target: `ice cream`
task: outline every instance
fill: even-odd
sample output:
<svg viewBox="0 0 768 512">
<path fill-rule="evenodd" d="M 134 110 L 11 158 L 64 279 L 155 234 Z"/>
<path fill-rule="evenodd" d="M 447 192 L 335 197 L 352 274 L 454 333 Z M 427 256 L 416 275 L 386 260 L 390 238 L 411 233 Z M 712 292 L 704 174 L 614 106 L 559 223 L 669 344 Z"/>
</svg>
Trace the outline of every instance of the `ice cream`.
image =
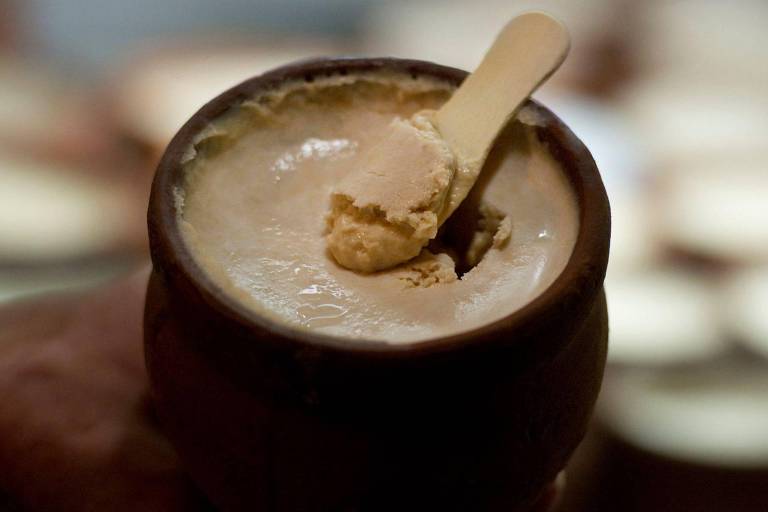
<svg viewBox="0 0 768 512">
<path fill-rule="evenodd" d="M 409 343 L 462 332 L 497 320 L 524 306 L 552 283 L 570 258 L 578 229 L 578 205 L 566 175 L 536 134 L 536 111 L 524 108 L 501 136 L 471 194 L 438 232 L 438 228 L 454 194 L 450 184 L 457 167 L 429 124 L 428 110 L 438 109 L 452 91 L 446 83 L 405 73 L 372 72 L 318 77 L 309 82 L 295 81 L 247 100 L 214 121 L 198 135 L 184 158 L 187 182 L 176 194 L 184 241 L 198 265 L 219 288 L 261 316 L 290 327 L 356 339 Z M 361 157 L 384 167 L 396 161 L 374 151 L 387 145 L 383 137 L 408 137 L 413 146 L 398 145 L 400 155 L 422 163 L 414 175 L 405 167 L 390 168 L 387 175 L 359 176 Z M 383 272 L 360 273 L 339 266 L 333 256 L 359 258 L 363 265 L 377 265 L 378 258 L 407 257 L 407 262 Z M 360 229 L 384 240 L 375 250 L 344 235 L 348 229 Z"/>
<path fill-rule="evenodd" d="M 331 196 L 331 210 L 327 218 L 328 230 L 327 240 L 329 249 L 338 263 L 349 269 L 366 272 L 388 269 L 419 255 L 423 247 L 436 237 L 439 227 L 455 210 L 466 196 L 475 181 L 467 176 L 473 173 L 451 150 L 431 121 L 434 110 L 424 110 L 407 119 L 397 118 L 392 121 L 380 142 L 356 157 L 352 163 L 352 170 L 337 186 Z M 486 247 L 505 215 L 498 213 L 493 229 L 476 242 L 476 247 Z M 499 235 L 498 245 L 509 237 L 508 230 Z M 489 214 L 491 208 L 485 204 L 484 211 Z"/>
<path fill-rule="evenodd" d="M 381 142 L 358 156 L 352 172 L 343 179 L 331 195 L 331 211 L 328 217 L 329 234 L 327 238 L 330 251 L 339 263 L 347 268 L 367 272 L 386 269 L 417 256 L 428 242 L 436 236 L 439 224 L 446 217 L 450 188 L 458 165 L 450 149 L 430 122 L 431 111 L 424 111 L 407 120 L 396 118 L 391 122 Z"/>
</svg>

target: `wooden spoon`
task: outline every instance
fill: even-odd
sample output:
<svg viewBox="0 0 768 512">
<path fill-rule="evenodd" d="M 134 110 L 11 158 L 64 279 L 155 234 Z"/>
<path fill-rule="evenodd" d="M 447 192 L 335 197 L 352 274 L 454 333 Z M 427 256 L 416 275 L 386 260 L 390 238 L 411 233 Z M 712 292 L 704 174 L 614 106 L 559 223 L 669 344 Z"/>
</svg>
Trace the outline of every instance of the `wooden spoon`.
<svg viewBox="0 0 768 512">
<path fill-rule="evenodd" d="M 558 21 L 546 14 L 538 12 L 529 12 L 512 19 L 502 30 L 478 67 L 462 84 L 445 104 L 437 111 L 433 120 L 438 130 L 460 163 L 458 175 L 454 177 L 449 203 L 441 214 L 441 223 L 459 206 L 474 184 L 497 136 L 515 115 L 520 107 L 533 92 L 557 70 L 564 60 L 570 48 L 570 39 L 566 28 Z"/>
<path fill-rule="evenodd" d="M 440 150 L 431 152 L 416 138 L 414 125 L 391 126 L 390 132 L 361 157 L 362 165 L 338 184 L 331 197 L 331 212 L 328 218 L 328 248 L 338 263 L 349 269 L 370 272 L 392 267 L 416 256 L 436 234 L 439 227 L 463 201 L 473 186 L 496 138 L 531 93 L 560 66 L 569 50 L 569 36 L 561 24 L 545 14 L 534 12 L 521 15 L 506 25 L 475 72 L 469 76 L 431 120 L 443 143 Z M 441 151 L 446 144 L 455 159 L 449 167 L 434 154 Z M 370 222 L 371 212 L 366 209 L 377 211 L 384 221 Z"/>
</svg>

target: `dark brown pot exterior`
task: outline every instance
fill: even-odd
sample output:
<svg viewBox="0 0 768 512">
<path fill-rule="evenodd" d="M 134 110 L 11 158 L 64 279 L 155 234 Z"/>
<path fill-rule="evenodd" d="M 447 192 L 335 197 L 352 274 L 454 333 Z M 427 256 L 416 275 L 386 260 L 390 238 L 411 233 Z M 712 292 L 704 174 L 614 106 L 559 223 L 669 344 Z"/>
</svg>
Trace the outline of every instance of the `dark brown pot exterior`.
<svg viewBox="0 0 768 512">
<path fill-rule="evenodd" d="M 433 76 L 458 85 L 467 73 L 420 61 L 389 59 L 338 59 L 297 63 L 245 82 L 211 101 L 184 126 L 166 151 L 155 178 L 148 218 L 154 270 L 149 284 L 145 321 L 146 360 L 158 415 L 194 479 L 221 510 L 296 511 L 525 511 L 562 467 L 583 436 L 602 380 L 607 344 L 607 316 L 602 284 L 607 264 L 610 222 L 607 198 L 593 160 L 579 140 L 548 110 L 533 103 L 545 122 L 536 132 L 564 167 L 579 198 L 581 227 L 572 258 L 555 283 L 526 307 L 497 322 L 460 335 L 403 346 L 358 342 L 296 331 L 260 318 L 228 298 L 201 272 L 180 240 L 171 191 L 183 176 L 178 160 L 195 133 L 233 104 L 289 79 L 390 70 Z"/>
</svg>

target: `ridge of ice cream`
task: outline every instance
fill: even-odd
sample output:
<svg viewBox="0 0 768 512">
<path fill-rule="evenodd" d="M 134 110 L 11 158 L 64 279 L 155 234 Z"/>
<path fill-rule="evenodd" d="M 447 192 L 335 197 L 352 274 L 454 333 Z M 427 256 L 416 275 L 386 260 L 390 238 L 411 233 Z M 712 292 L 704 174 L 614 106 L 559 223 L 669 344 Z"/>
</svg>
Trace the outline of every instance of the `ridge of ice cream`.
<svg viewBox="0 0 768 512">
<path fill-rule="evenodd" d="M 196 138 L 184 159 L 186 185 L 176 193 L 184 241 L 198 265 L 220 289 L 249 309 L 284 325 L 355 339 L 406 343 L 459 333 L 496 321 L 519 309 L 547 288 L 564 268 L 572 252 L 578 229 L 578 206 L 567 177 L 536 133 L 536 110 L 525 108 L 500 136 L 475 187 L 440 231 L 441 216 L 456 193 L 450 183 L 457 167 L 430 127 L 426 111 L 437 109 L 450 95 L 452 88 L 439 80 L 396 72 L 364 72 L 292 82 L 242 102 L 212 122 Z M 339 252 L 358 250 L 343 234 L 351 226 L 390 234 L 371 262 L 389 250 L 414 258 L 386 271 L 360 274 L 338 266 L 325 241 L 339 235 Z M 393 168 L 394 177 L 413 179 L 406 188 L 396 179 L 378 175 L 375 195 L 368 179 L 356 175 L 360 159 L 376 160 L 369 152 L 380 146 L 384 136 L 417 135 L 409 156 L 425 163 L 414 176 L 404 168 Z M 401 237 L 398 228 L 409 234 L 420 233 L 418 237 Z M 393 161 L 379 154 L 383 166 Z"/>
</svg>

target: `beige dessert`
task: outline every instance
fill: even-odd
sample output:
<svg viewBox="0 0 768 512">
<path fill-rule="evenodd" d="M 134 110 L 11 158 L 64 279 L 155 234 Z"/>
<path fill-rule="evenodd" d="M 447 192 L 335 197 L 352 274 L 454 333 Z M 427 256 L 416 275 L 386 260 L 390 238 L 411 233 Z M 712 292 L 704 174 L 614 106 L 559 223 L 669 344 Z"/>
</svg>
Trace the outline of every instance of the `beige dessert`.
<svg viewBox="0 0 768 512">
<path fill-rule="evenodd" d="M 386 269 L 416 257 L 428 242 L 435 237 L 439 226 L 453 210 L 450 190 L 459 166 L 451 150 L 431 122 L 434 111 L 423 111 L 408 119 L 394 118 L 380 142 L 354 158 L 353 169 L 339 184 L 332 194 L 332 209 L 328 217 L 328 246 L 335 259 L 346 268 L 368 272 Z"/>
<path fill-rule="evenodd" d="M 200 266 L 216 284 L 247 307 L 282 324 L 339 336 L 404 344 L 466 331 L 502 318 L 530 302 L 553 282 L 570 258 L 578 228 L 578 209 L 573 191 L 558 164 L 535 136 L 536 114 L 523 107 L 516 120 L 502 133 L 469 197 L 437 233 L 450 193 L 451 156 L 431 133 L 425 110 L 437 110 L 452 93 L 445 83 L 408 75 L 380 73 L 319 78 L 310 83 L 298 82 L 251 99 L 207 127 L 186 156 L 187 184 L 177 195 L 177 210 L 181 218 L 185 242 Z M 345 229 L 359 229 L 362 222 L 366 229 L 386 231 L 391 235 L 382 237 L 394 253 L 405 250 L 412 259 L 392 269 L 374 273 L 357 273 L 338 265 L 325 242 L 338 236 L 336 247 L 343 252 L 354 242 L 345 238 Z M 401 146 L 424 169 L 410 181 L 393 169 L 396 180 L 369 175 L 361 181 L 355 172 L 361 155 L 387 166 L 386 155 L 374 155 L 385 136 L 395 137 L 406 133 L 416 146 Z M 400 238 L 398 230 L 371 222 L 364 197 L 375 186 L 377 199 L 388 198 L 383 207 L 410 233 Z M 423 249 L 425 240 L 437 238 Z"/>
</svg>

